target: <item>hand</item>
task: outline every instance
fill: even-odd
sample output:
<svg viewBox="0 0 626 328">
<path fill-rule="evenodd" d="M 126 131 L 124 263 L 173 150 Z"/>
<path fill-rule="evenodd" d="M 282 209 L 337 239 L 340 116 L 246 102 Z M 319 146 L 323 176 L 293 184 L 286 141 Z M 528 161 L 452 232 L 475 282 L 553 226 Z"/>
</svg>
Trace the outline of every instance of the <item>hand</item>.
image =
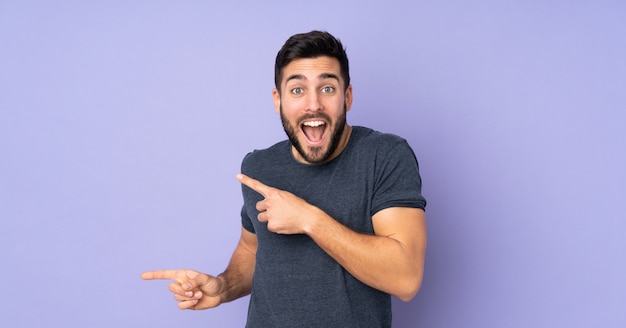
<svg viewBox="0 0 626 328">
<path fill-rule="evenodd" d="M 280 234 L 297 234 L 306 233 L 313 217 L 321 212 L 318 208 L 313 206 L 302 199 L 289 192 L 268 186 L 243 174 L 238 174 L 237 178 L 240 182 L 262 195 L 264 199 L 256 204 L 256 208 L 259 212 L 258 219 L 261 222 L 267 222 L 268 230 Z"/>
<path fill-rule="evenodd" d="M 178 306 L 181 310 L 189 309 L 194 310 L 198 310 L 216 307 L 221 304 L 221 292 L 224 288 L 225 283 L 222 279 L 192 270 L 160 270 L 156 271 L 151 271 L 142 273 L 141 278 L 145 280 L 165 279 L 174 281 L 169 284 L 169 290 L 174 294 L 174 298 L 179 301 Z"/>
</svg>

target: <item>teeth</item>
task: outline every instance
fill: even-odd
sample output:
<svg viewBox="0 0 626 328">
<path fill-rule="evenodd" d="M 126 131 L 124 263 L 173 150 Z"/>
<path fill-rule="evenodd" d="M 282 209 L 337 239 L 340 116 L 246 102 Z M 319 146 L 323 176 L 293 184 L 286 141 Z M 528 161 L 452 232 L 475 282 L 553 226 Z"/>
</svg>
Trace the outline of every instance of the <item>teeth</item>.
<svg viewBox="0 0 626 328">
<path fill-rule="evenodd" d="M 311 121 L 307 122 L 304 122 L 303 125 L 311 127 L 317 127 L 321 125 L 326 124 L 322 121 Z"/>
</svg>

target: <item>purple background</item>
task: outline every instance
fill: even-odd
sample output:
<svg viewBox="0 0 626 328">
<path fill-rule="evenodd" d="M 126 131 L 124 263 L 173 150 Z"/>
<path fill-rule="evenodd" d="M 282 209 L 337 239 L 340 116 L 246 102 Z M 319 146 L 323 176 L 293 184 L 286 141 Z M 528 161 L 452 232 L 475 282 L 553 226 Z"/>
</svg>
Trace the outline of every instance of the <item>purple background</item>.
<svg viewBox="0 0 626 328">
<path fill-rule="evenodd" d="M 420 162 L 428 205 L 429 243 L 424 284 L 418 296 L 408 304 L 394 300 L 394 327 L 626 327 L 626 192 L 626 63 L 626 3 L 622 1 L 435 1 L 373 2 L 354 1 L 274 2 L 232 1 L 221 5 L 206 1 L 6 1 L 0 1 L 0 276 L 0 327 L 243 327 L 248 298 L 209 311 L 179 311 L 164 282 L 143 282 L 138 277 L 143 270 L 187 267 L 218 274 L 225 267 L 239 235 L 240 187 L 235 179 L 242 157 L 250 150 L 269 146 L 285 137 L 271 101 L 274 55 L 289 35 L 314 29 L 326 29 L 343 40 L 350 58 L 355 100 L 348 122 L 402 135 L 413 145 Z"/>
</svg>

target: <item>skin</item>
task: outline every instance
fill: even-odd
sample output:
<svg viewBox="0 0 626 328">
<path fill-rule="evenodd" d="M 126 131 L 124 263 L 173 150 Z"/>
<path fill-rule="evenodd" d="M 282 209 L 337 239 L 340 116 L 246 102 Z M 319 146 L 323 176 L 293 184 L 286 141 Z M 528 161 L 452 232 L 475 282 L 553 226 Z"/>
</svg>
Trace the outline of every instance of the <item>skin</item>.
<svg viewBox="0 0 626 328">
<path fill-rule="evenodd" d="M 404 301 L 410 301 L 418 291 L 422 281 L 426 241 L 426 218 L 422 209 L 395 207 L 377 212 L 372 218 L 375 234 L 369 235 L 358 233 L 341 224 L 323 211 L 290 192 L 271 187 L 243 174 L 238 174 L 238 181 L 261 194 L 265 198 L 257 203 L 258 221 L 267 222 L 268 230 L 281 234 L 307 234 L 327 253 L 355 277 L 365 284 L 395 296 Z M 301 148 L 291 147 L 295 160 L 308 164 L 330 161 L 341 153 L 348 142 L 352 128 L 339 118 L 350 110 L 352 102 L 352 87 L 343 88 L 338 60 L 328 57 L 294 60 L 283 69 L 282 93 L 275 88 L 272 92 L 276 111 L 280 114 L 284 124 L 290 127 Z M 159 279 L 173 280 L 169 285 L 169 289 L 174 295 L 180 309 L 202 309 L 211 308 L 249 294 L 251 289 L 257 246 L 256 236 L 242 228 L 241 236 L 227 269 L 216 277 L 192 270 L 164 270 L 144 272 L 141 277 L 146 280 Z M 303 120 L 322 121 L 326 127 L 320 141 L 310 142 L 301 129 Z M 337 148 L 333 150 L 331 144 L 338 122 L 345 125 L 343 130 L 337 137 Z"/>
<path fill-rule="evenodd" d="M 322 163 L 332 160 L 342 152 L 348 142 L 351 131 L 351 127 L 345 123 L 345 115 L 351 109 L 352 101 L 352 88 L 351 84 L 344 90 L 344 83 L 340 73 L 340 64 L 336 59 L 328 57 L 320 57 L 294 60 L 283 69 L 283 81 L 280 88 L 282 92 L 275 88 L 272 91 L 275 109 L 280 115 L 286 132 L 293 144 L 292 152 L 297 161 L 308 164 Z M 303 123 L 312 121 L 323 122 L 324 134 L 320 141 L 312 142 L 306 138 L 302 128 Z M 332 149 L 333 137 L 338 139 L 335 150 Z M 339 135 L 333 134 L 339 130 L 343 132 Z"/>
</svg>

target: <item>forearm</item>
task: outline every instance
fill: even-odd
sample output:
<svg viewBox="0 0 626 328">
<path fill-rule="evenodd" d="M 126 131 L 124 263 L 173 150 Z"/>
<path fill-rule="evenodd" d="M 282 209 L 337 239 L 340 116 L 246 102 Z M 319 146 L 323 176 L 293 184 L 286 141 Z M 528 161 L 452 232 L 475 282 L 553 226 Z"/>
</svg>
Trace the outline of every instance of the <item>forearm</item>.
<svg viewBox="0 0 626 328">
<path fill-rule="evenodd" d="M 367 285 L 395 296 L 405 301 L 410 300 L 417 292 L 422 282 L 426 233 L 420 229 L 415 229 L 417 236 L 413 236 L 412 241 L 407 242 L 393 235 L 370 235 L 358 233 L 343 225 L 321 211 L 307 229 L 307 234 L 327 253 L 356 278 Z M 423 236 L 419 235 L 424 232 Z"/>
<path fill-rule="evenodd" d="M 242 235 L 238 245 L 234 252 L 228 265 L 224 272 L 216 277 L 221 280 L 223 288 L 220 294 L 221 298 L 221 303 L 226 303 L 247 295 L 251 293 L 252 277 L 254 272 L 256 260 L 256 244 L 249 245 L 251 243 L 244 240 L 247 238 Z M 249 234 L 247 231 L 243 233 Z"/>
</svg>

